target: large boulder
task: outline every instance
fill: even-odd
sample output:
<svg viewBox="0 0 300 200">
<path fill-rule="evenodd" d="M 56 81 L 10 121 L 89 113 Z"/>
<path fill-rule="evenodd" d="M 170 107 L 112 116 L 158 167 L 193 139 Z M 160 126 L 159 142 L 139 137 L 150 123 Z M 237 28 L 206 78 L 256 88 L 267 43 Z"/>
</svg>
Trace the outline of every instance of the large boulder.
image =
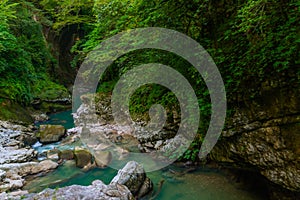
<svg viewBox="0 0 300 200">
<path fill-rule="evenodd" d="M 134 161 L 131 161 L 126 164 L 124 168 L 118 171 L 118 173 L 113 179 L 110 184 L 119 184 L 127 186 L 130 191 L 131 191 L 133 195 L 137 196 L 138 195 L 144 195 L 151 191 L 153 185 L 150 179 L 147 179 L 144 169 L 141 165 Z M 142 189 L 144 190 L 140 192 L 141 188 Z"/>
<path fill-rule="evenodd" d="M 95 180 L 92 185 L 86 186 L 73 185 L 62 188 L 56 189 L 46 189 L 41 192 L 37 194 L 25 194 L 22 199 L 31 200 L 40 199 L 47 200 L 58 199 L 56 200 L 73 199 L 90 199 L 113 200 L 133 200 L 144 196 L 151 190 L 153 186 L 152 182 L 146 175 L 143 167 L 134 161 L 129 161 L 123 169 L 119 170 L 118 174 L 113 179 L 109 185 L 105 185 L 101 180 Z"/>
<path fill-rule="evenodd" d="M 40 125 L 40 127 L 39 131 L 36 136 L 38 137 L 41 143 L 48 143 L 57 142 L 64 136 L 66 132 L 65 128 L 61 125 Z"/>
<path fill-rule="evenodd" d="M 98 180 L 96 180 L 89 186 L 84 186 L 74 185 L 62 188 L 56 189 L 47 189 L 43 191 L 38 194 L 32 194 L 25 198 L 27 200 L 33 200 L 38 199 L 49 200 L 58 199 L 56 200 L 75 199 L 90 199 L 113 200 L 134 200 L 133 196 L 126 186 L 122 185 L 105 185 L 102 181 Z"/>
<path fill-rule="evenodd" d="M 76 164 L 77 167 L 82 168 L 90 166 L 92 163 L 92 156 L 90 152 L 88 150 L 84 149 L 76 149 L 75 148 L 74 153 Z"/>
</svg>

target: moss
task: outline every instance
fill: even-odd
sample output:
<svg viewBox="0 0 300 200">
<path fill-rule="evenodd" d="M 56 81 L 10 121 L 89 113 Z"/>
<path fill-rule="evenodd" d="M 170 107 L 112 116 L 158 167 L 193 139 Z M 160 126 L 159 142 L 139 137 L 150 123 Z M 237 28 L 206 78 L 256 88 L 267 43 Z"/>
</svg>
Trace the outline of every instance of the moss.
<svg viewBox="0 0 300 200">
<path fill-rule="evenodd" d="M 91 153 L 86 150 L 82 149 L 78 150 L 74 150 L 74 153 L 76 164 L 77 167 L 82 168 L 86 166 L 91 163 L 92 159 L 92 157 Z"/>
<path fill-rule="evenodd" d="M 47 113 L 51 113 L 56 112 L 63 111 L 67 110 L 71 108 L 71 105 L 65 105 L 56 103 L 46 102 L 42 102 L 38 107 L 38 109 L 43 111 Z"/>
<path fill-rule="evenodd" d="M 67 98 L 69 97 L 69 93 L 67 89 L 63 86 L 53 82 L 50 80 L 46 78 L 44 79 L 42 79 L 36 83 L 33 87 L 33 95 L 35 99 L 48 100 L 54 100 L 63 98 Z"/>
<path fill-rule="evenodd" d="M 0 113 L 0 119 L 14 122 L 21 122 L 26 124 L 30 124 L 33 123 L 33 120 L 31 116 L 26 108 L 24 108 L 18 104 L 10 101 L 8 100 L 3 100 L 3 98 L 0 102 L 0 108 L 1 106 Z"/>
</svg>

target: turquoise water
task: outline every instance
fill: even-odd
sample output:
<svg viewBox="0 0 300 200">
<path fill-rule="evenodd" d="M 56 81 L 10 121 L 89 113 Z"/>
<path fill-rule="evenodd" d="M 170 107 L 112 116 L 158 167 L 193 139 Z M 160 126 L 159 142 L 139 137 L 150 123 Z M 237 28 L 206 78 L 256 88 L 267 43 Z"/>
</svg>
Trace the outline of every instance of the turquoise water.
<svg viewBox="0 0 300 200">
<path fill-rule="evenodd" d="M 41 124 L 61 125 L 62 125 L 67 129 L 73 128 L 74 127 L 74 123 L 73 118 L 71 114 L 72 114 L 72 110 L 67 110 L 69 111 L 65 111 L 56 113 L 49 115 L 49 120 L 43 122 L 39 122 L 35 124 L 38 126 Z"/>
<path fill-rule="evenodd" d="M 154 191 L 143 199 L 147 199 L 156 194 L 159 182 L 164 179 L 164 184 L 155 199 L 162 200 L 242 200 L 255 200 L 266 199 L 265 196 L 258 194 L 254 191 L 242 190 L 235 187 L 222 172 L 213 169 L 203 168 L 199 168 L 195 171 L 191 173 L 187 173 L 183 175 L 177 175 L 171 172 L 174 171 L 184 171 L 185 169 L 172 165 L 157 171 L 146 173 L 154 183 Z M 64 164 L 54 171 L 49 173 L 45 176 L 39 177 L 31 177 L 31 180 L 27 180 L 27 184 L 23 189 L 28 190 L 31 192 L 38 192 L 46 188 L 57 188 L 75 184 L 82 185 L 90 185 L 94 180 L 99 179 L 108 184 L 117 173 L 115 169 L 110 168 L 100 169 L 98 168 L 92 169 L 86 172 L 76 167 L 74 161 L 69 161 Z M 72 121 L 71 111 L 67 111 L 50 115 L 50 120 L 45 123 L 50 124 L 61 124 L 68 128 L 72 128 L 74 125 Z M 46 146 L 37 147 L 38 150 L 49 148 Z M 50 144 L 50 146 L 57 146 L 57 144 Z"/>
<path fill-rule="evenodd" d="M 144 200 L 148 199 L 157 192 L 158 185 L 161 180 L 165 180 L 160 192 L 156 199 L 163 200 L 197 200 L 201 199 L 206 200 L 258 200 L 266 199 L 259 195 L 256 195 L 254 191 L 241 190 L 234 187 L 226 177 L 219 172 L 211 169 L 199 169 L 192 173 L 188 173 L 181 176 L 176 176 L 168 170 L 170 169 L 178 171 L 182 171 L 183 169 L 173 166 L 157 171 L 148 173 L 147 174 L 154 183 L 154 192 L 143 198 Z M 76 184 L 81 185 L 90 185 L 94 180 L 99 179 L 108 184 L 117 173 L 117 171 L 111 168 L 100 169 L 96 168 L 85 172 L 75 166 L 74 161 L 69 161 L 62 166 L 61 166 L 56 170 L 42 177 L 37 177 L 30 181 L 28 183 L 23 189 L 28 190 L 31 192 L 38 192 L 46 188 L 57 188 Z"/>
</svg>

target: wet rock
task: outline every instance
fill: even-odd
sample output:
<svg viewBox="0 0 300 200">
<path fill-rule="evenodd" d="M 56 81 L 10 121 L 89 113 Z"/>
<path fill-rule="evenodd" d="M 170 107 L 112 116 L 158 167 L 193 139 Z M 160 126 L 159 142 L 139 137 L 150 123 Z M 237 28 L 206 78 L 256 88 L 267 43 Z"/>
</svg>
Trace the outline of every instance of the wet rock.
<svg viewBox="0 0 300 200">
<path fill-rule="evenodd" d="M 5 178 L 6 174 L 7 173 L 3 170 L 0 170 L 0 181 L 1 181 Z"/>
<path fill-rule="evenodd" d="M 92 164 L 92 156 L 90 152 L 88 150 L 84 149 L 75 149 L 74 151 L 74 155 L 76 163 L 76 166 L 80 168 L 83 168 Z"/>
<path fill-rule="evenodd" d="M 38 134 L 36 136 L 39 138 L 40 142 L 45 143 L 57 142 L 58 141 L 64 136 L 66 131 L 64 127 L 60 125 L 41 125 Z"/>
</svg>

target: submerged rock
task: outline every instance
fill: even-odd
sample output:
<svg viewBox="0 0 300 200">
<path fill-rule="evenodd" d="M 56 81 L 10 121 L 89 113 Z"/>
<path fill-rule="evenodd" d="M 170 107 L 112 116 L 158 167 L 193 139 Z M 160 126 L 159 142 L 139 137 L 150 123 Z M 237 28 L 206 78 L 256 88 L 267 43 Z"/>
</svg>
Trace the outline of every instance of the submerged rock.
<svg viewBox="0 0 300 200">
<path fill-rule="evenodd" d="M 39 138 L 40 142 L 45 143 L 57 142 L 64 136 L 66 132 L 65 128 L 61 125 L 41 125 L 38 133 L 36 136 Z"/>
</svg>

